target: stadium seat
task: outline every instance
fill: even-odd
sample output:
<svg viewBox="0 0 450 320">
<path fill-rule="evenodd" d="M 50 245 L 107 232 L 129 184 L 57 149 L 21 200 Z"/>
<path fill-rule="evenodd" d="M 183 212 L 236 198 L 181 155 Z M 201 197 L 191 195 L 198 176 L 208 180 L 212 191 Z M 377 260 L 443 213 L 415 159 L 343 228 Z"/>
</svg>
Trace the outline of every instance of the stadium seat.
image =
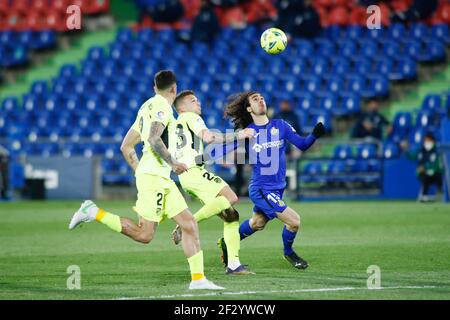
<svg viewBox="0 0 450 320">
<path fill-rule="evenodd" d="M 383 146 L 383 157 L 386 159 L 390 159 L 398 157 L 400 154 L 400 152 L 398 147 L 396 144 L 387 142 Z"/>
<path fill-rule="evenodd" d="M 333 155 L 334 158 L 336 159 L 340 159 L 344 160 L 352 157 L 352 150 L 351 146 L 347 145 L 337 145 L 334 150 Z"/>
</svg>

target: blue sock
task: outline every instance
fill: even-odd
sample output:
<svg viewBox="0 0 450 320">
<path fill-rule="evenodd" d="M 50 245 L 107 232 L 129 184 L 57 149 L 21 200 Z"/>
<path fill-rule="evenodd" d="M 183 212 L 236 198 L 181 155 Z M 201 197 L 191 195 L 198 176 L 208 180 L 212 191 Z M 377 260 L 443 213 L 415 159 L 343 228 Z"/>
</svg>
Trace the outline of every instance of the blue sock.
<svg viewBox="0 0 450 320">
<path fill-rule="evenodd" d="M 282 234 L 282 236 L 284 247 L 284 255 L 289 255 L 294 252 L 293 251 L 292 246 L 295 238 L 297 234 L 297 232 L 292 232 L 288 230 L 287 230 L 286 226 L 284 226 Z"/>
<path fill-rule="evenodd" d="M 255 232 L 250 226 L 249 221 L 249 219 L 248 219 L 241 223 L 241 224 L 239 228 L 240 238 L 242 240 L 251 235 Z"/>
</svg>

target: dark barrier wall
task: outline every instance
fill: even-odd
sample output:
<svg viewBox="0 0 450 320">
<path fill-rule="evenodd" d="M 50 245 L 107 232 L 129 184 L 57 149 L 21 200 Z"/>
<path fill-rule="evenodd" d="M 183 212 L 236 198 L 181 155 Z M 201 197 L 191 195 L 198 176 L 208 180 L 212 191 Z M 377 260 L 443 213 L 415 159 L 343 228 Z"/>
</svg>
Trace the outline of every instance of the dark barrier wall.
<svg viewBox="0 0 450 320">
<path fill-rule="evenodd" d="M 99 196 L 101 188 L 100 181 L 99 160 L 95 158 L 75 157 L 68 158 L 58 157 L 43 158 L 39 157 L 28 157 L 25 169 L 25 174 L 27 178 L 45 178 L 46 196 L 47 199 L 94 199 Z"/>
</svg>

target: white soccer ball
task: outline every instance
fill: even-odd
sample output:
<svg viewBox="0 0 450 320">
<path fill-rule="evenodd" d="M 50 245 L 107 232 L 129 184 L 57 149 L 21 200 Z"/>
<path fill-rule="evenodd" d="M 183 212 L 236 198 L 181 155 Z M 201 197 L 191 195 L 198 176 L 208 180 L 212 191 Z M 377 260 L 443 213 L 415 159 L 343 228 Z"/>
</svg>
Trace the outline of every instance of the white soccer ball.
<svg viewBox="0 0 450 320">
<path fill-rule="evenodd" d="M 278 54 L 282 52 L 286 49 L 287 43 L 287 38 L 284 32 L 277 28 L 269 28 L 262 33 L 260 40 L 261 46 L 267 53 L 272 54 Z"/>
</svg>

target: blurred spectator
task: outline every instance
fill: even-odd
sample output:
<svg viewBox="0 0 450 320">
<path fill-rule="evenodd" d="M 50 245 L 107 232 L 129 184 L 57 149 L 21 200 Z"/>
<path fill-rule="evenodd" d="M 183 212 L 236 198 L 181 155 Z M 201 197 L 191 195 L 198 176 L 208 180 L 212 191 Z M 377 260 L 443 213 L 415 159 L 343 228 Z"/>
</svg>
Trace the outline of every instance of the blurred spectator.
<svg viewBox="0 0 450 320">
<path fill-rule="evenodd" d="M 433 197 L 429 193 L 430 185 L 437 185 L 438 189 L 442 191 L 442 172 L 443 170 L 436 144 L 436 139 L 432 133 L 428 133 L 424 136 L 424 140 L 422 146 L 418 152 L 410 151 L 406 153 L 407 157 L 411 159 L 417 160 L 418 164 L 417 171 L 417 175 L 421 183 L 421 191 L 418 198 L 419 201 L 424 202 L 432 201 Z M 405 142 L 401 145 L 403 149 L 407 150 L 408 144 Z"/>
<path fill-rule="evenodd" d="M 0 183 L 1 190 L 0 195 L 2 199 L 8 199 L 9 181 L 9 172 L 8 167 L 9 157 L 9 153 L 5 148 L 0 145 L 0 179 L 1 185 Z"/>
<path fill-rule="evenodd" d="M 272 2 L 273 1 L 267 0 L 252 0 L 244 4 L 244 10 L 246 14 L 246 19 L 247 23 L 265 24 L 276 19 L 277 11 L 275 7 Z"/>
<path fill-rule="evenodd" d="M 379 113 L 379 103 L 375 100 L 370 100 L 367 108 L 367 112 L 363 112 L 360 116 L 355 125 L 352 131 L 351 136 L 353 138 L 372 138 L 380 140 L 383 138 L 383 127 L 389 125 L 388 121 L 383 115 Z M 388 126 L 387 132 L 388 134 L 392 130 L 392 126 Z"/>
<path fill-rule="evenodd" d="M 277 3 L 278 14 L 277 25 L 287 33 L 294 37 L 298 37 L 311 38 L 317 36 L 321 31 L 320 17 L 318 13 L 314 8 L 311 0 L 282 0 Z"/>
<path fill-rule="evenodd" d="M 292 109 L 290 102 L 287 100 L 283 100 L 280 104 L 280 111 L 273 116 L 273 118 L 283 119 L 287 122 L 296 130 L 298 134 L 302 135 L 301 127 L 299 123 L 298 117 Z M 292 148 L 291 144 L 286 145 L 286 153 L 289 159 L 296 158 L 301 155 L 296 148 Z"/>
<path fill-rule="evenodd" d="M 404 23 L 409 22 L 414 22 L 430 18 L 436 10 L 438 6 L 438 0 L 414 0 L 412 4 L 406 11 L 398 12 L 393 13 L 391 17 L 391 22 L 393 23 L 400 22 Z"/>
<path fill-rule="evenodd" d="M 297 132 L 297 133 L 301 134 L 301 130 L 297 115 L 296 114 L 292 109 L 290 102 L 287 100 L 283 100 L 280 104 L 280 111 L 274 115 L 274 118 L 279 118 L 284 120 L 290 124 Z"/>
<path fill-rule="evenodd" d="M 220 32 L 220 27 L 218 19 L 209 0 L 202 0 L 199 14 L 197 16 L 194 21 L 192 29 L 191 37 L 192 41 L 199 41 L 211 43 L 214 39 L 218 32 Z"/>
<path fill-rule="evenodd" d="M 162 23 L 168 23 L 175 22 L 181 19 L 184 15 L 184 8 L 180 0 L 141 0 L 137 2 L 141 9 L 141 14 L 140 21 L 147 14 L 151 17 L 152 21 Z"/>
</svg>

